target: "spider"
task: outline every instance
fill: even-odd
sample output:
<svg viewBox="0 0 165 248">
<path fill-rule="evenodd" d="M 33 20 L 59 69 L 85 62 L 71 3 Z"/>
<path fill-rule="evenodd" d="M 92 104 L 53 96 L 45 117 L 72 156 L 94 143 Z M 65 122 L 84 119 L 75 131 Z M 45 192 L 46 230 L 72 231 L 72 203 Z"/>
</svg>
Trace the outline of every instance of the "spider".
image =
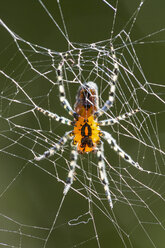
<svg viewBox="0 0 165 248">
<path fill-rule="evenodd" d="M 114 68 L 112 74 L 110 82 L 110 87 L 108 100 L 107 100 L 102 108 L 99 108 L 98 103 L 98 90 L 97 86 L 94 82 L 90 81 L 85 83 L 81 85 L 78 91 L 75 104 L 73 110 L 66 97 L 65 90 L 63 84 L 63 68 L 66 61 L 66 56 L 62 59 L 58 66 L 57 71 L 57 79 L 59 87 L 59 98 L 64 108 L 74 119 L 74 122 L 62 116 L 61 117 L 56 114 L 37 106 L 36 105 L 36 109 L 45 115 L 55 120 L 64 124 L 71 125 L 75 128 L 72 131 L 66 132 L 62 138 L 52 147 L 41 155 L 35 158 L 35 160 L 39 161 L 53 155 L 62 148 L 63 145 L 70 139 L 72 139 L 72 146 L 71 155 L 70 168 L 65 185 L 63 193 L 65 196 L 73 183 L 75 171 L 77 164 L 78 154 L 83 154 L 91 152 L 96 152 L 98 159 L 98 167 L 101 181 L 104 187 L 105 194 L 108 200 L 110 207 L 113 208 L 113 204 L 109 187 L 109 182 L 107 176 L 105 164 L 104 159 L 104 150 L 102 138 L 107 141 L 113 150 L 121 157 L 133 166 L 139 170 L 143 170 L 138 163 L 133 160 L 127 153 L 122 150 L 110 133 L 107 132 L 100 129 L 100 126 L 112 125 L 133 115 L 139 110 L 137 109 L 123 114 L 117 117 L 104 120 L 98 121 L 98 118 L 108 111 L 113 105 L 115 97 L 116 84 L 118 80 L 119 68 L 115 52 L 113 45 L 110 45 L 110 50 L 112 55 L 113 65 Z"/>
</svg>

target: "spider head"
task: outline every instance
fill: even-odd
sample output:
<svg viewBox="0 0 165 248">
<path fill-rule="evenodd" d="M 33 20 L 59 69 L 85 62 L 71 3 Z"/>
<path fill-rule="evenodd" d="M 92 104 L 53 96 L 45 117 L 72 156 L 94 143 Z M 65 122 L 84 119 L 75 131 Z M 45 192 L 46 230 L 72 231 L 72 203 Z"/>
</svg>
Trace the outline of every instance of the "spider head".
<svg viewBox="0 0 165 248">
<path fill-rule="evenodd" d="M 98 107 L 98 90 L 97 86 L 94 82 L 88 81 L 90 82 L 85 83 L 81 86 L 80 87 L 78 91 L 76 102 L 74 108 L 75 110 L 80 116 L 87 117 L 87 118 L 95 112 L 97 111 Z"/>
</svg>

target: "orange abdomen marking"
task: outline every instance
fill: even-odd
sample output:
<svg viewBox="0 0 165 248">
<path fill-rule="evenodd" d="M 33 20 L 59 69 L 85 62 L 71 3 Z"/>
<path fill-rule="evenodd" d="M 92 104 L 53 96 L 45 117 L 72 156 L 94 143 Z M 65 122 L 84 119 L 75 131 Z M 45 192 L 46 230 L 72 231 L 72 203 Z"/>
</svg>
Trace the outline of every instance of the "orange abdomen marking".
<svg viewBox="0 0 165 248">
<path fill-rule="evenodd" d="M 84 117 L 80 116 L 76 122 L 75 124 L 74 131 L 74 144 L 77 144 L 77 149 L 79 153 L 84 153 L 94 151 L 96 147 L 100 140 L 100 130 L 98 125 L 93 116 L 89 116 L 86 120 Z"/>
</svg>

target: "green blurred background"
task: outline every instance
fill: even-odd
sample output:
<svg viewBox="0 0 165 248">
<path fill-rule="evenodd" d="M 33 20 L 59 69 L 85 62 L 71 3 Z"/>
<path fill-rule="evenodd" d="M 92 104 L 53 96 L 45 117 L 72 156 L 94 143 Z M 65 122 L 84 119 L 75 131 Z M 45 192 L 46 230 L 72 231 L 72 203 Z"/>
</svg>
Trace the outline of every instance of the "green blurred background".
<svg viewBox="0 0 165 248">
<path fill-rule="evenodd" d="M 28 139 L 22 138 L 19 142 L 25 145 L 25 150 L 18 146 L 12 146 L 0 153 L 0 226 L 0 248 L 7 244 L 11 247 L 34 248 L 43 247 L 44 241 L 52 224 L 62 198 L 63 184 L 59 183 L 52 175 L 56 175 L 55 167 L 43 160 L 40 165 L 45 171 L 29 162 L 28 159 L 32 159 L 31 149 L 32 145 Z M 91 218 L 88 212 L 88 202 L 72 190 L 67 197 L 64 202 L 55 227 L 46 246 L 48 248 L 82 247 L 86 248 L 98 247 L 96 236 L 94 229 L 96 227 L 101 247 L 116 247 L 149 248 L 153 247 L 161 248 L 165 247 L 164 233 L 160 223 L 156 225 L 152 213 L 148 214 L 144 209 L 134 208 L 135 212 L 127 205 L 117 206 L 115 210 L 116 222 L 121 230 L 110 221 L 114 218 L 111 212 L 100 211 L 93 205 L 94 223 L 90 220 L 88 224 L 68 225 L 69 221 L 78 216 L 81 218 L 75 222 Z M 68 45 L 56 26 L 37 0 L 11 0 L 1 1 L 0 10 L 1 18 L 11 30 L 27 41 L 31 42 L 58 52 L 67 50 Z M 100 0 L 81 1 L 76 0 L 59 1 L 70 40 L 79 43 L 91 43 L 109 38 L 112 27 L 113 18 L 113 11 L 106 3 Z M 155 42 L 136 46 L 138 57 L 147 80 L 156 84 L 164 85 L 165 32 L 161 32 L 147 39 Z M 165 27 L 165 19 L 164 15 L 165 5 L 165 0 L 146 0 L 137 18 L 131 34 L 132 41 L 138 39 L 161 29 Z M 17 65 L 14 61 L 18 51 L 12 38 L 4 28 L 0 27 L 1 36 L 0 47 L 0 67 L 14 78 L 21 80 L 21 72 L 16 71 Z M 125 25 L 139 5 L 140 1 L 124 0 L 119 0 L 118 9 L 114 31 L 115 36 Z M 164 208 L 164 203 L 158 200 L 153 192 L 151 199 L 146 199 L 146 203 L 150 210 L 163 222 Z M 63 28 L 57 1 L 51 0 L 43 2 L 59 26 Z M 17 140 L 20 136 L 20 130 L 14 129 L 14 132 L 6 132 L 0 136 L 0 149 L 14 143 L 9 139 Z M 12 116 L 11 110 L 15 114 L 21 112 L 21 105 L 16 105 L 10 109 L 9 102 L 1 99 L 1 110 L 2 116 Z M 146 184 L 158 192 L 164 193 L 165 189 L 162 176 L 155 179 L 146 177 L 143 181 L 152 179 L 154 184 Z M 65 181 L 66 173 L 63 168 L 67 165 L 61 157 L 54 157 L 61 178 Z M 52 140 L 63 134 L 69 128 L 54 123 Z M 161 144 L 163 144 L 165 136 L 163 115 L 158 115 L 158 122 Z M 30 72 L 25 74 L 23 80 L 31 79 L 34 83 L 32 89 L 25 88 L 30 96 L 34 89 L 36 81 L 42 78 L 36 79 Z M 8 98 L 10 90 L 7 80 L 0 76 L 0 85 L 1 93 L 8 90 Z M 38 126 L 32 120 L 30 115 L 19 123 L 28 127 Z M 9 124 L 4 118 L 1 122 L 1 135 L 4 130 L 10 130 Z M 40 117 L 43 129 L 49 130 L 49 124 L 45 118 Z M 48 88 L 43 80 L 43 89 L 37 89 L 34 95 L 39 91 L 39 96 L 45 95 L 44 90 Z M 162 103 L 156 105 L 155 113 L 164 110 Z M 155 88 L 157 94 L 164 98 L 162 88 Z M 152 222 L 144 229 L 140 226 L 140 222 Z M 51 97 L 51 106 L 58 101 L 58 96 Z M 149 110 L 152 111 L 155 106 L 154 98 L 150 102 Z M 63 113 L 62 107 L 58 105 L 57 114 Z M 83 163 L 89 169 L 88 158 L 85 158 Z M 69 149 L 63 156 L 69 161 Z M 124 242 L 119 238 L 120 230 L 124 237 Z M 7 152 L 19 155 L 14 157 L 7 154 Z M 153 239 L 154 246 L 147 234 Z M 25 99 L 20 93 L 19 99 Z M 115 6 L 115 1 L 108 1 Z M 25 65 L 22 61 L 22 68 L 25 69 Z M 127 144 L 131 152 L 131 144 Z M 159 166 L 164 168 L 164 163 Z M 24 58 L 20 56 L 20 62 Z"/>
</svg>

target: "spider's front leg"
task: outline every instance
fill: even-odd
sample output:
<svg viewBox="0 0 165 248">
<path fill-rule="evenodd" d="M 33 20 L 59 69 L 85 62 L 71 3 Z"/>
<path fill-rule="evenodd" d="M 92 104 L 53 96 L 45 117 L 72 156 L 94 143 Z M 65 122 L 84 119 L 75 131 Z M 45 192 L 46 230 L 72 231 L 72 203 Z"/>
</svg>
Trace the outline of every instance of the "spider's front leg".
<svg viewBox="0 0 165 248">
<path fill-rule="evenodd" d="M 115 118 L 112 118 L 104 120 L 98 121 L 99 125 L 99 126 L 114 125 L 116 123 L 118 123 L 122 120 L 124 120 L 130 117 L 135 114 L 139 111 L 139 109 L 135 109 L 135 110 L 130 111 L 132 112 L 127 112 Z"/>
<path fill-rule="evenodd" d="M 119 66 L 117 61 L 116 54 L 114 48 L 112 44 L 110 44 L 110 48 L 112 56 L 113 62 L 113 66 L 114 66 L 110 82 L 111 85 L 110 88 L 108 100 L 106 101 L 104 105 L 99 111 L 95 112 L 95 117 L 99 117 L 100 116 L 109 110 L 109 108 L 113 106 L 113 104 L 115 97 L 116 84 L 118 79 L 119 70 Z"/>
<path fill-rule="evenodd" d="M 53 156 L 56 152 L 60 150 L 61 148 L 68 140 L 73 138 L 73 131 L 68 131 L 70 132 L 66 132 L 62 138 L 52 147 L 48 150 L 46 151 L 41 155 L 37 157 L 35 157 L 35 160 L 38 161 L 42 160 L 48 157 Z"/>
<path fill-rule="evenodd" d="M 116 142 L 116 141 L 108 132 L 102 131 L 101 130 L 102 137 L 110 144 L 111 148 L 119 154 L 119 156 L 120 156 L 126 161 L 132 165 L 136 168 L 140 170 L 143 170 L 143 168 L 136 162 L 126 153 L 124 152 Z"/>
<path fill-rule="evenodd" d="M 61 123 L 68 125 L 73 125 L 73 121 L 70 120 L 62 116 L 58 116 L 58 115 L 47 110 L 44 110 L 43 108 L 36 106 L 36 107 L 35 109 L 40 112 L 46 116 L 50 117 L 50 118 L 55 120 Z"/>
<path fill-rule="evenodd" d="M 60 101 L 62 104 L 64 108 L 65 109 L 66 109 L 68 113 L 72 116 L 77 119 L 78 118 L 78 114 L 73 110 L 68 101 L 66 98 L 65 90 L 63 84 L 63 75 L 62 70 L 63 72 L 64 63 L 66 59 L 65 57 L 68 55 L 64 55 L 62 60 L 59 64 L 57 70 L 57 78 L 59 85 L 58 83 L 59 89 Z"/>
<path fill-rule="evenodd" d="M 113 208 L 113 204 L 112 202 L 111 195 L 109 187 L 109 182 L 107 177 L 105 165 L 104 158 L 104 152 L 103 143 L 101 140 L 100 145 L 101 146 L 98 146 L 97 156 L 99 160 L 98 162 L 98 166 L 100 175 L 100 179 L 102 183 L 104 186 L 105 193 L 106 195 L 111 208 Z"/>
</svg>

